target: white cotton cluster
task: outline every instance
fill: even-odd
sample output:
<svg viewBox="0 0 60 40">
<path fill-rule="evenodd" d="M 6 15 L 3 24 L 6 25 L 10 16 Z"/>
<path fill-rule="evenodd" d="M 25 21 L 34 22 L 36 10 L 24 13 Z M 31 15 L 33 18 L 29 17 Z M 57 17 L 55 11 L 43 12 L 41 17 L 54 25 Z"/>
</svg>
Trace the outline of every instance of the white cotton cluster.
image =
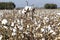
<svg viewBox="0 0 60 40">
<path fill-rule="evenodd" d="M 23 15 L 26 11 L 24 8 L 22 11 Z"/>
<path fill-rule="evenodd" d="M 31 6 L 25 6 L 25 7 L 22 11 L 23 15 L 26 11 L 27 13 L 27 10 L 32 11 L 33 9 L 33 7 Z"/>
<path fill-rule="evenodd" d="M 12 21 L 11 26 L 14 26 L 14 22 L 13 23 Z"/>
<path fill-rule="evenodd" d="M 23 30 L 23 26 L 18 26 L 19 30 L 22 31 Z"/>
<path fill-rule="evenodd" d="M 49 33 L 53 33 L 55 31 L 51 30 L 50 29 Z"/>
<path fill-rule="evenodd" d="M 56 13 L 59 15 L 60 15 L 60 13 Z"/>
<path fill-rule="evenodd" d="M 18 29 L 22 31 L 23 29 L 23 27 L 21 27 Z"/>
<path fill-rule="evenodd" d="M 41 25 L 39 24 L 37 28 L 36 26 L 36 31 L 39 27 L 40 28 Z"/>
<path fill-rule="evenodd" d="M 57 24 L 60 25 L 60 22 Z"/>
<path fill-rule="evenodd" d="M 41 28 L 41 32 L 44 32 L 46 30 L 43 28 Z"/>
<path fill-rule="evenodd" d="M 21 25 L 23 25 L 23 19 L 21 19 Z"/>
<path fill-rule="evenodd" d="M 17 34 L 14 32 L 12 32 L 12 36 L 15 36 Z"/>
<path fill-rule="evenodd" d="M 35 21 L 35 25 L 37 25 L 37 21 Z"/>
<path fill-rule="evenodd" d="M 44 17 L 44 20 L 47 22 L 49 22 L 49 18 L 48 17 Z"/>
<path fill-rule="evenodd" d="M 0 35 L 0 40 L 2 40 L 2 37 L 4 36 Z"/>
<path fill-rule="evenodd" d="M 13 30 L 12 26 L 11 28 L 10 26 L 10 30 Z"/>
<path fill-rule="evenodd" d="M 7 22 L 7 19 L 3 19 L 2 22 L 2 24 L 7 24 L 8 20 Z"/>
<path fill-rule="evenodd" d="M 13 32 L 16 32 L 16 29 L 13 28 Z"/>
<path fill-rule="evenodd" d="M 21 12 L 21 10 L 18 10 L 19 15 Z"/>
<path fill-rule="evenodd" d="M 30 32 L 25 32 L 27 31 L 23 32 L 23 33 L 28 34 Z"/>
<path fill-rule="evenodd" d="M 53 34 L 51 35 L 56 35 L 56 32 L 53 30 L 51 30 L 48 32 Z"/>
<path fill-rule="evenodd" d="M 56 32 L 53 32 L 52 35 L 56 35 Z"/>
<path fill-rule="evenodd" d="M 19 21 L 21 20 L 17 19 L 17 23 L 21 22 Z"/>
<path fill-rule="evenodd" d="M 31 6 L 27 6 L 23 9 L 28 10 L 28 9 L 31 10 L 34 8 Z"/>
<path fill-rule="evenodd" d="M 22 38 L 24 38 L 24 36 L 25 35 L 21 34 Z"/>
<path fill-rule="evenodd" d="M 27 28 L 29 28 L 29 25 L 27 25 Z"/>
<path fill-rule="evenodd" d="M 50 25 L 47 26 L 49 32 L 51 29 Z"/>
<path fill-rule="evenodd" d="M 8 27 L 6 26 L 2 26 L 6 29 L 8 29 Z"/>
</svg>

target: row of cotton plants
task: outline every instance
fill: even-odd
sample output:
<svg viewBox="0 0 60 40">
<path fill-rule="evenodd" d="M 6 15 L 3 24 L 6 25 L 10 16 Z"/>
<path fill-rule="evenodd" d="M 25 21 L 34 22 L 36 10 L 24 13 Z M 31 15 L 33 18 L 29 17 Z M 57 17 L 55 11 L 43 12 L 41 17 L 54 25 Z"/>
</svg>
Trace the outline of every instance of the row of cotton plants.
<svg viewBox="0 0 60 40">
<path fill-rule="evenodd" d="M 59 16 L 60 13 L 55 13 L 57 14 L 52 13 L 48 14 L 50 13 L 44 13 L 46 12 L 40 13 L 39 11 L 37 12 L 33 12 L 33 16 L 32 14 L 32 11 L 28 12 L 25 14 L 23 12 L 23 15 L 21 10 L 16 11 L 18 10 L 13 10 L 12 12 L 8 12 L 8 11 L 4 13 L 0 16 L 0 40 L 58 40 L 59 39 L 60 40 L 60 14 Z M 5 9 L 5 11 L 6 11 L 6 10 Z M 36 10 L 35 9 L 35 11 L 36 11 Z M 25 12 L 25 11 L 24 10 L 24 12 Z M 48 12 L 48 11 L 47 10 L 47 12 Z M 33 17 L 33 20 L 32 18 Z"/>
</svg>

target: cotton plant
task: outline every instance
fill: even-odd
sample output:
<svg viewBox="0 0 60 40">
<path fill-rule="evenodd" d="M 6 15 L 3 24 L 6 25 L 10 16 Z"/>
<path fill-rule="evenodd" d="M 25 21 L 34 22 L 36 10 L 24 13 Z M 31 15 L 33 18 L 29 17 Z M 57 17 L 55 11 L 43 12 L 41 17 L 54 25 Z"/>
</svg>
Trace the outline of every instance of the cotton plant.
<svg viewBox="0 0 60 40">
<path fill-rule="evenodd" d="M 60 20 L 60 16 L 58 16 L 58 14 L 53 14 L 52 12 L 51 14 L 47 14 L 47 13 L 45 14 L 45 12 L 42 11 L 42 13 L 40 13 L 39 12 L 34 14 L 34 19 L 33 20 L 31 20 L 32 18 L 29 16 L 28 17 L 22 16 L 18 14 L 17 10 L 15 14 L 15 10 L 14 11 L 12 11 L 12 13 L 9 14 L 3 14 L 3 16 L 1 17 L 3 19 L 1 20 L 1 24 L 0 25 L 3 25 L 3 26 L 1 30 L 3 29 L 5 29 L 2 31 L 3 33 L 4 34 L 5 31 L 7 31 L 7 34 L 10 35 L 9 37 L 12 37 L 12 38 L 18 37 L 16 38 L 18 40 L 18 38 L 20 38 L 20 40 L 24 39 L 25 40 L 25 39 L 31 39 L 31 40 L 34 39 L 34 40 L 46 40 L 46 36 L 49 39 L 52 36 L 52 38 L 56 38 L 57 36 L 59 36 L 60 33 L 58 35 L 58 32 L 60 32 L 59 30 L 60 30 L 58 27 L 60 27 L 60 21 L 59 20 Z M 1 39 L 5 36 L 2 35 L 3 37 Z M 19 13 L 21 14 L 19 10 Z M 36 16 L 36 14 L 38 15 Z M 5 15 L 7 15 L 6 17 Z M 25 14 L 22 14 L 25 15 Z M 14 37 L 14 36 L 16 36 Z M 31 38 L 33 38 L 31 39 Z M 25 10 L 24 10 L 25 11 Z M 8 13 L 8 12 L 7 12 Z M 29 13 L 29 12 L 28 12 Z M 30 14 L 29 14 L 30 15 Z M 9 24 L 9 25 L 8 25 Z M 52 40 L 52 39 L 51 40 Z"/>
<path fill-rule="evenodd" d="M 7 24 L 8 20 L 7 22 L 7 19 L 3 19 L 2 22 L 2 24 Z"/>
</svg>

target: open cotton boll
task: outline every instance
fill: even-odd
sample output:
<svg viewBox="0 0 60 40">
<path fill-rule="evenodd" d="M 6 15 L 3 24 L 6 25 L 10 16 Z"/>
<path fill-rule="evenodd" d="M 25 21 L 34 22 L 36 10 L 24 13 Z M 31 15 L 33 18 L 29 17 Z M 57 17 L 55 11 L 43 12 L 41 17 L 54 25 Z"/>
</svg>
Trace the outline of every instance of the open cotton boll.
<svg viewBox="0 0 60 40">
<path fill-rule="evenodd" d="M 37 24 L 37 22 L 35 21 L 36 26 Z"/>
<path fill-rule="evenodd" d="M 40 29 L 40 23 L 37 28 L 36 26 L 36 31 L 39 27 Z"/>
<path fill-rule="evenodd" d="M 23 30 L 23 27 L 20 27 L 19 30 Z"/>
<path fill-rule="evenodd" d="M 6 26 L 2 26 L 6 29 L 8 29 L 8 27 Z"/>
<path fill-rule="evenodd" d="M 18 18 L 17 20 L 18 24 L 20 21 Z"/>
<path fill-rule="evenodd" d="M 23 8 L 22 13 L 24 14 L 26 12 Z"/>
<path fill-rule="evenodd" d="M 50 29 L 49 33 L 53 33 L 55 31 L 51 30 Z"/>
<path fill-rule="evenodd" d="M 22 33 L 29 34 L 29 32 L 28 32 L 24 32 Z"/>
<path fill-rule="evenodd" d="M 7 22 L 7 19 L 3 19 L 2 22 L 2 24 L 7 24 L 8 20 Z"/>
<path fill-rule="evenodd" d="M 41 32 L 44 32 L 45 31 L 44 28 L 41 28 Z"/>
<path fill-rule="evenodd" d="M 42 38 L 42 40 L 45 40 L 45 38 Z"/>
<path fill-rule="evenodd" d="M 46 22 L 49 22 L 49 18 L 48 17 L 44 17 L 44 20 L 46 20 Z"/>
<path fill-rule="evenodd" d="M 51 30 L 50 24 L 47 28 L 48 28 L 48 31 Z"/>
<path fill-rule="evenodd" d="M 14 22 L 13 23 L 12 21 L 11 26 L 14 26 Z"/>
<path fill-rule="evenodd" d="M 25 8 L 26 12 L 28 9 L 31 10 L 34 8 L 31 6 L 25 6 L 24 10 Z"/>
<path fill-rule="evenodd" d="M 25 9 L 26 11 L 29 7 L 30 6 L 25 6 L 24 10 Z"/>
<path fill-rule="evenodd" d="M 21 19 L 21 25 L 23 25 L 23 19 Z"/>
<path fill-rule="evenodd" d="M 53 32 L 52 35 L 56 35 L 56 32 Z"/>
<path fill-rule="evenodd" d="M 59 15 L 60 15 L 60 13 L 56 13 Z"/>
<path fill-rule="evenodd" d="M 13 28 L 13 32 L 16 32 L 16 29 Z"/>
<path fill-rule="evenodd" d="M 21 12 L 21 10 L 18 10 L 19 15 Z"/>
<path fill-rule="evenodd" d="M 12 36 L 15 36 L 17 34 L 14 32 L 12 32 Z"/>
<path fill-rule="evenodd" d="M 13 30 L 12 26 L 11 28 L 10 26 L 10 30 Z"/>
<path fill-rule="evenodd" d="M 29 25 L 27 25 L 27 28 L 29 28 Z"/>
<path fill-rule="evenodd" d="M 15 29 L 17 29 L 16 25 L 14 28 Z"/>
<path fill-rule="evenodd" d="M 2 37 L 4 36 L 0 35 L 0 40 L 2 40 Z"/>
<path fill-rule="evenodd" d="M 60 22 L 57 24 L 60 25 Z"/>
</svg>

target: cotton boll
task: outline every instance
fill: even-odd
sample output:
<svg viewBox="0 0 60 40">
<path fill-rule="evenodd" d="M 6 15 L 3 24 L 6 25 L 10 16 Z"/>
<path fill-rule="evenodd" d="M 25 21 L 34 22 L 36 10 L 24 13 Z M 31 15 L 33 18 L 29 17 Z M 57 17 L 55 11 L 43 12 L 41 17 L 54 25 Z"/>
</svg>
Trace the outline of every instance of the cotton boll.
<svg viewBox="0 0 60 40">
<path fill-rule="evenodd" d="M 13 30 L 12 26 L 11 28 L 10 26 L 10 30 Z"/>
<path fill-rule="evenodd" d="M 19 30 L 23 30 L 23 27 L 20 27 Z"/>
<path fill-rule="evenodd" d="M 17 29 L 15 25 L 14 29 Z"/>
<path fill-rule="evenodd" d="M 13 28 L 13 32 L 16 32 L 16 29 Z"/>
<path fill-rule="evenodd" d="M 55 31 L 51 30 L 50 29 L 49 33 L 53 33 Z"/>
<path fill-rule="evenodd" d="M 36 31 L 39 27 L 40 29 L 40 23 L 37 28 L 36 26 Z"/>
<path fill-rule="evenodd" d="M 53 32 L 52 35 L 56 35 L 56 32 Z"/>
<path fill-rule="evenodd" d="M 42 27 L 41 30 L 41 32 L 44 32 L 45 31 Z"/>
<path fill-rule="evenodd" d="M 23 8 L 22 13 L 24 14 L 26 12 Z"/>
<path fill-rule="evenodd" d="M 48 28 L 48 31 L 51 30 L 50 24 L 47 28 Z"/>
<path fill-rule="evenodd" d="M 47 22 L 49 22 L 49 18 L 48 17 L 44 17 L 44 20 Z"/>
<path fill-rule="evenodd" d="M 24 36 L 25 35 L 21 34 L 21 37 L 24 38 Z"/>
<path fill-rule="evenodd" d="M 17 20 L 18 24 L 20 22 L 18 18 Z"/>
<path fill-rule="evenodd" d="M 24 10 L 25 9 L 26 11 L 29 7 L 30 6 L 25 6 Z"/>
<path fill-rule="evenodd" d="M 18 12 L 20 15 L 21 11 L 21 10 L 19 10 Z"/>
<path fill-rule="evenodd" d="M 23 25 L 23 19 L 21 19 L 21 25 Z"/>
<path fill-rule="evenodd" d="M 45 40 L 45 38 L 42 38 L 42 40 Z"/>
<path fill-rule="evenodd" d="M 24 32 L 22 33 L 28 34 L 30 32 Z"/>
<path fill-rule="evenodd" d="M 15 36 L 17 34 L 14 32 L 12 32 L 12 36 Z"/>
<path fill-rule="evenodd" d="M 36 26 L 37 24 L 37 22 L 35 21 Z"/>
<path fill-rule="evenodd" d="M 57 24 L 60 25 L 60 22 Z"/>
<path fill-rule="evenodd" d="M 2 37 L 4 36 L 0 35 L 0 40 L 2 40 Z"/>
<path fill-rule="evenodd" d="M 2 22 L 2 24 L 7 24 L 8 20 L 7 22 L 7 19 L 3 19 Z"/>
<path fill-rule="evenodd" d="M 24 10 L 25 9 L 27 12 L 28 8 L 30 12 L 33 8 L 32 6 L 25 6 Z"/>
<path fill-rule="evenodd" d="M 44 20 L 48 19 L 46 18 L 48 17 L 44 17 Z"/>
<path fill-rule="evenodd" d="M 19 29 L 21 26 L 18 26 Z"/>
<path fill-rule="evenodd" d="M 29 28 L 29 25 L 27 25 L 27 28 Z"/>
<path fill-rule="evenodd" d="M 12 21 L 11 26 L 14 26 L 14 22 L 13 23 Z"/>
<path fill-rule="evenodd" d="M 8 27 L 6 26 L 2 26 L 6 29 L 8 29 Z"/>
<path fill-rule="evenodd" d="M 59 15 L 60 15 L 60 13 L 56 13 Z"/>
</svg>

